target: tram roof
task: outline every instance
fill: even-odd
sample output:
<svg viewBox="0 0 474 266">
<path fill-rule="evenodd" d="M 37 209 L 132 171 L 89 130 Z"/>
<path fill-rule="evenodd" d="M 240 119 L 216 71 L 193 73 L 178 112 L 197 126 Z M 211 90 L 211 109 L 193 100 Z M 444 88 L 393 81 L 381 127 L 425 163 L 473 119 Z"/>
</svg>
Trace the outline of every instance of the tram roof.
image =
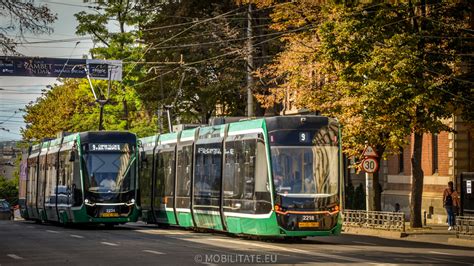
<svg viewBox="0 0 474 266">
<path fill-rule="evenodd" d="M 135 143 L 136 141 L 136 135 L 133 133 L 128 132 L 124 131 L 87 131 L 89 132 L 85 132 L 79 133 L 81 143 L 100 143 L 121 142 L 119 143 L 126 142 L 131 142 Z"/>
<path fill-rule="evenodd" d="M 261 118 L 258 119 L 246 120 L 230 123 L 229 126 L 229 132 L 242 131 L 254 129 L 263 128 L 265 119 Z"/>
<path fill-rule="evenodd" d="M 323 116 L 307 115 L 301 115 L 299 116 L 281 116 L 271 117 L 265 118 L 268 132 L 275 130 L 294 129 L 319 129 L 322 127 L 327 126 L 332 123 L 338 123 L 335 119 Z"/>
<path fill-rule="evenodd" d="M 168 143 L 177 142 L 178 134 L 177 132 L 173 132 L 171 133 L 161 134 L 159 137 L 159 144 L 162 144 L 163 142 Z"/>
<path fill-rule="evenodd" d="M 154 135 L 145 137 L 139 139 L 142 143 L 143 144 L 155 144 L 157 140 L 159 137 L 159 135 Z"/>
</svg>

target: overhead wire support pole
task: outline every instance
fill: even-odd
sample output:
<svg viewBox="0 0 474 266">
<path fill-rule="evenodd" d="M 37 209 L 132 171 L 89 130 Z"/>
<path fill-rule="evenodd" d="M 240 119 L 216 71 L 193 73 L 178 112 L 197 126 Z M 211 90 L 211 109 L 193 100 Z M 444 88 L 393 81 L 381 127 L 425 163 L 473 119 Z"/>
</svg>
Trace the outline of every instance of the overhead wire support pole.
<svg viewBox="0 0 474 266">
<path fill-rule="evenodd" d="M 254 117 L 253 107 L 254 109 L 253 102 L 253 95 L 252 91 L 254 84 L 253 75 L 252 77 L 252 72 L 254 68 L 253 59 L 253 44 L 252 37 L 253 39 L 252 18 L 252 6 L 249 2 L 247 16 L 248 21 L 247 30 L 247 45 L 248 49 L 247 60 L 247 117 Z"/>
</svg>

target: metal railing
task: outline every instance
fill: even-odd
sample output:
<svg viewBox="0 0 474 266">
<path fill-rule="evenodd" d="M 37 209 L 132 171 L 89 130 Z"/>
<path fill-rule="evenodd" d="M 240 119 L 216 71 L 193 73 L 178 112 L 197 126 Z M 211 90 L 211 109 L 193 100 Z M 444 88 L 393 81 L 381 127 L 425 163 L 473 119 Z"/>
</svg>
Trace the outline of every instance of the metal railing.
<svg viewBox="0 0 474 266">
<path fill-rule="evenodd" d="M 343 226 L 376 229 L 405 232 L 405 214 L 402 212 L 389 212 L 369 211 L 369 212 L 361 210 L 343 210 Z"/>
<path fill-rule="evenodd" d="M 457 216 L 456 219 L 456 226 L 455 228 L 456 232 L 456 236 L 459 238 L 463 238 L 467 237 L 470 238 L 474 238 L 474 217 L 464 216 Z"/>
</svg>

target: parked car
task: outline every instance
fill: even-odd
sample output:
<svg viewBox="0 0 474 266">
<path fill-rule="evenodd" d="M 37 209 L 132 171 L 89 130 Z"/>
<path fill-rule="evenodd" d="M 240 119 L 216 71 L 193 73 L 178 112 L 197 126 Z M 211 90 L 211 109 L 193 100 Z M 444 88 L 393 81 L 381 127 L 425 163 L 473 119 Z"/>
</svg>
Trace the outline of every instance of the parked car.
<svg viewBox="0 0 474 266">
<path fill-rule="evenodd" d="M 4 199 L 0 199 L 0 220 L 8 220 L 13 219 L 13 210 L 12 210 L 10 205 L 9 202 Z"/>
</svg>

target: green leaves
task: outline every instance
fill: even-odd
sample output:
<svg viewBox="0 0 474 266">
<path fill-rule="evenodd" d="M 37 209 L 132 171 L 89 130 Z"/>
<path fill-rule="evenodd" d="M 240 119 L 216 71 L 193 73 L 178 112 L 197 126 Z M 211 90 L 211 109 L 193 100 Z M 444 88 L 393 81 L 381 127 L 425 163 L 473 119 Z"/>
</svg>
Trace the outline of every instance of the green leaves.
<svg viewBox="0 0 474 266">
<path fill-rule="evenodd" d="M 454 4 L 444 1 L 429 7 L 426 18 L 422 18 L 420 9 L 413 10 L 415 17 L 411 16 L 410 5 L 403 3 L 371 5 L 359 4 L 347 6 L 332 3 L 320 4 L 316 7 L 295 2 L 275 8 L 272 16 L 275 28 L 280 29 L 301 26 L 301 21 L 315 25 L 317 30 L 297 33 L 285 39 L 285 48 L 274 63 L 261 70 L 264 78 L 281 81 L 271 90 L 273 97 L 258 97 L 268 105 L 283 102 L 291 98 L 298 107 L 305 107 L 339 119 L 344 126 L 344 142 L 346 153 L 357 155 L 365 142 L 385 147 L 388 152 L 396 152 L 413 130 L 421 132 L 438 132 L 449 128 L 441 121 L 455 113 L 471 113 L 474 100 L 462 92 L 473 91 L 471 87 L 455 82 L 457 75 L 462 75 L 458 64 L 463 60 L 454 55 L 461 53 L 458 36 L 464 36 L 463 28 L 469 20 L 460 11 L 469 7 L 461 3 Z M 415 30 L 413 24 L 414 19 L 420 26 Z M 453 102 L 462 103 L 454 107 Z"/>
</svg>

